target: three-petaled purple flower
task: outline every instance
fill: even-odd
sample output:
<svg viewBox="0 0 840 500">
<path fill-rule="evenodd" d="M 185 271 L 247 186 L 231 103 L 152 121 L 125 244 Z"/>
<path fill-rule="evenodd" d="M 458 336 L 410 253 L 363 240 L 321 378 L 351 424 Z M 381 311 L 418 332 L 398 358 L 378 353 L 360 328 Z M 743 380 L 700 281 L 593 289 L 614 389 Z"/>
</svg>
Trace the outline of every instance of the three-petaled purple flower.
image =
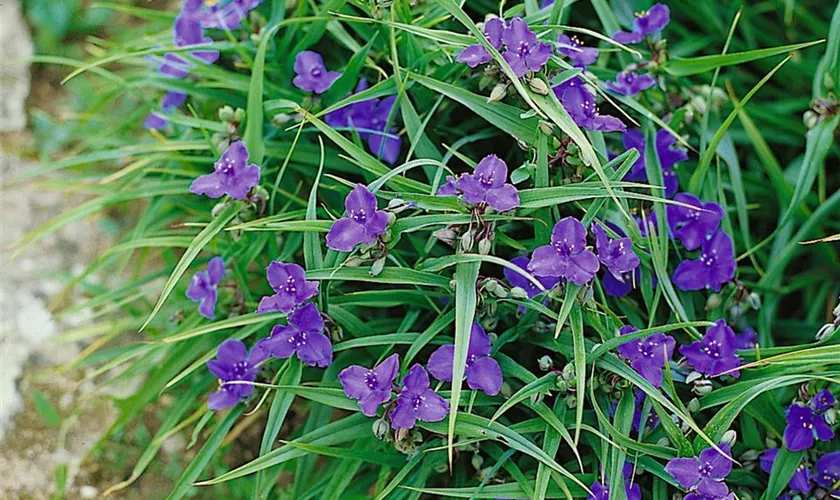
<svg viewBox="0 0 840 500">
<path fill-rule="evenodd" d="M 298 358 L 309 366 L 316 366 L 324 368 L 330 365 L 332 361 L 333 352 L 331 343 L 328 337 L 322 333 L 325 325 L 320 313 L 314 304 L 310 303 L 295 310 L 288 318 L 288 326 L 278 325 L 274 326 L 269 337 L 260 340 L 257 345 L 276 358 L 285 359 L 296 353 Z"/>
<path fill-rule="evenodd" d="M 625 481 L 625 492 L 627 500 L 642 500 L 640 486 L 632 481 L 633 468 L 630 463 L 625 463 L 623 470 L 623 474 Z M 587 495 L 587 500 L 609 500 L 610 496 L 610 488 L 609 484 L 596 481 L 590 486 L 591 494 Z"/>
<path fill-rule="evenodd" d="M 375 195 L 365 186 L 361 184 L 357 184 L 345 199 L 345 205 L 347 216 L 336 220 L 332 225 L 326 237 L 327 246 L 335 251 L 350 252 L 359 244 L 370 244 L 386 231 L 389 221 L 388 213 L 377 209 L 377 203 Z"/>
<path fill-rule="evenodd" d="M 532 298 L 543 292 L 533 283 L 520 273 L 506 267 L 503 271 L 504 277 L 512 287 L 518 287 L 524 290 L 527 294 L 528 298 Z M 537 279 L 543 286 L 548 291 L 557 284 L 559 280 L 557 277 L 538 277 Z M 527 270 L 530 260 L 527 256 L 520 256 L 510 260 L 510 262 L 519 267 L 524 271 Z"/>
<path fill-rule="evenodd" d="M 257 315 L 274 312 L 281 312 L 288 313 L 318 293 L 318 283 L 314 281 L 307 281 L 303 267 L 293 263 L 288 264 L 276 261 L 272 261 L 266 269 L 266 275 L 270 285 L 275 293 L 269 296 L 262 297 L 256 311 Z"/>
<path fill-rule="evenodd" d="M 502 381 L 502 373 L 498 362 L 490 356 L 491 346 L 490 338 L 478 323 L 474 323 L 471 329 L 467 354 L 465 376 L 469 387 L 474 390 L 481 390 L 491 396 L 497 395 L 501 389 Z M 440 347 L 431 354 L 427 363 L 428 371 L 438 380 L 451 382 L 453 368 L 455 347 L 452 343 Z"/>
<path fill-rule="evenodd" d="M 626 44 L 638 43 L 642 41 L 644 37 L 650 35 L 654 36 L 660 32 L 670 21 L 670 11 L 666 4 L 657 3 L 648 10 L 637 14 L 633 24 L 634 26 L 632 32 L 619 31 L 614 34 L 612 38 L 619 43 Z"/>
<path fill-rule="evenodd" d="M 639 74 L 633 70 L 627 69 L 618 73 L 614 82 L 609 81 L 605 82 L 606 88 L 614 92 L 627 96 L 635 96 L 640 92 L 654 86 L 656 82 L 654 78 L 648 74 Z"/>
<path fill-rule="evenodd" d="M 829 491 L 829 493 L 836 494 L 840 493 L 840 451 L 836 451 L 824 455 L 815 462 L 815 471 L 813 477 L 815 482 L 821 487 Z"/>
<path fill-rule="evenodd" d="M 626 127 L 622 121 L 612 116 L 599 114 L 594 96 L 579 77 L 573 77 L 553 87 L 553 91 L 573 120 L 578 126 L 588 130 L 606 132 L 625 131 Z"/>
<path fill-rule="evenodd" d="M 214 165 L 214 171 L 210 174 L 200 176 L 193 181 L 189 189 L 192 194 L 203 194 L 211 198 L 220 198 L 226 194 L 235 199 L 245 199 L 251 189 L 259 183 L 260 177 L 260 167 L 255 164 L 248 164 L 249 153 L 243 141 L 236 140 L 226 149 L 219 160 Z"/>
<path fill-rule="evenodd" d="M 687 250 L 695 250 L 703 245 L 707 237 L 717 230 L 724 215 L 724 210 L 719 204 L 712 202 L 704 203 L 691 193 L 678 193 L 673 200 L 696 208 L 690 208 L 678 205 L 667 205 L 666 210 L 667 220 L 673 236 L 679 240 Z"/>
<path fill-rule="evenodd" d="M 460 52 L 455 60 L 465 63 L 472 68 L 491 61 L 493 57 L 482 44 L 475 44 L 469 46 Z M 505 24 L 503 20 L 497 17 L 493 17 L 484 23 L 484 34 L 490 44 L 497 50 L 501 50 L 503 42 L 503 34 L 505 30 Z"/>
<path fill-rule="evenodd" d="M 149 114 L 144 122 L 144 126 L 149 129 L 161 130 L 166 126 L 169 120 L 164 114 L 170 114 L 186 100 L 187 95 L 179 91 L 169 91 L 161 98 L 160 105 L 160 112 L 154 111 Z"/>
<path fill-rule="evenodd" d="M 220 0 L 215 1 L 201 0 L 186 0 L 183 10 L 189 11 L 194 18 L 201 22 L 202 26 L 209 28 L 215 28 L 225 30 L 231 30 L 239 27 L 242 21 L 247 15 L 249 11 L 257 7 L 263 0 Z"/>
<path fill-rule="evenodd" d="M 441 196 L 456 196 L 460 194 L 460 193 L 456 185 L 457 179 L 453 176 L 447 175 L 443 184 L 439 186 L 436 192 L 436 195 Z"/>
<path fill-rule="evenodd" d="M 529 28 L 526 22 L 521 17 L 514 17 L 503 32 L 503 38 L 506 50 L 502 55 L 505 60 L 510 66 L 515 76 L 519 79 L 529 71 L 539 71 L 546 63 L 553 53 L 553 47 L 549 44 L 537 41 L 537 37 Z"/>
<path fill-rule="evenodd" d="M 627 274 L 632 272 L 639 266 L 640 261 L 633 249 L 631 240 L 626 237 L 622 237 L 614 239 L 609 239 L 605 231 L 599 224 L 595 224 L 593 228 L 596 241 L 596 249 L 598 253 L 598 257 L 600 261 L 617 281 L 623 282 Z"/>
<path fill-rule="evenodd" d="M 788 409 L 786 418 L 787 422 L 784 433 L 784 441 L 787 448 L 792 451 L 800 451 L 810 449 L 814 444 L 816 439 L 823 441 L 831 440 L 834 436 L 834 432 L 826 422 L 823 416 L 817 413 L 809 406 L 805 406 L 798 404 L 792 404 Z"/>
<path fill-rule="evenodd" d="M 674 284 L 683 291 L 691 291 L 709 288 L 716 292 L 720 291 L 722 285 L 734 279 L 737 263 L 734 258 L 734 250 L 731 238 L 723 230 L 716 230 L 711 237 L 702 244 L 701 254 L 697 260 L 684 260 L 677 266 L 673 278 Z"/>
<path fill-rule="evenodd" d="M 818 391 L 810 401 L 811 406 L 818 412 L 821 413 L 829 409 L 835 404 L 836 400 L 835 396 L 831 393 L 829 389 L 823 389 Z"/>
<path fill-rule="evenodd" d="M 670 198 L 675 194 L 679 186 L 675 170 L 675 165 L 689 158 L 684 149 L 673 147 L 676 143 L 676 138 L 666 130 L 658 130 L 655 136 L 655 150 L 661 168 L 666 197 Z M 639 157 L 625 176 L 624 181 L 649 182 L 646 171 L 645 154 L 645 137 L 639 130 L 627 130 L 622 139 L 625 149 L 635 148 L 640 153 Z M 652 214 L 647 219 L 656 222 L 656 218 Z"/>
<path fill-rule="evenodd" d="M 341 371 L 338 377 L 343 387 L 345 393 L 349 398 L 357 400 L 360 408 L 365 416 L 371 417 L 376 416 L 379 406 L 391 399 L 393 381 L 397 377 L 399 369 L 399 354 L 392 354 L 378 365 L 371 369 L 356 365 L 350 366 Z"/>
<path fill-rule="evenodd" d="M 294 69 L 297 75 L 294 78 L 292 83 L 297 87 L 303 90 L 319 94 L 323 93 L 330 88 L 335 81 L 341 76 L 341 72 L 329 71 L 327 70 L 321 55 L 313 51 L 306 50 L 298 53 L 295 58 Z"/>
<path fill-rule="evenodd" d="M 572 217 L 566 217 L 557 223 L 552 230 L 551 243 L 537 248 L 533 253 L 528 268 L 536 277 L 551 277 L 564 278 L 577 285 L 584 285 L 591 281 L 600 267 L 598 259 L 594 253 L 586 247 L 586 237 L 587 231 L 580 221 Z"/>
<path fill-rule="evenodd" d="M 807 493 L 811 491 L 812 487 L 811 481 L 812 475 L 810 470 L 801 458 L 799 465 L 789 481 L 788 485 L 792 490 L 803 493 Z M 774 463 L 779 452 L 778 448 L 772 448 L 765 451 L 760 458 L 760 468 L 770 475 Z"/>
<path fill-rule="evenodd" d="M 722 443 L 719 447 L 724 454 L 713 448 L 707 448 L 702 451 L 698 458 L 675 458 L 668 462 L 665 469 L 683 488 L 688 489 L 696 488 L 697 494 L 718 498 L 726 496 L 729 492 L 728 486 L 722 481 L 731 473 L 732 466 L 730 446 Z"/>
<path fill-rule="evenodd" d="M 506 163 L 496 155 L 492 154 L 484 157 L 475 168 L 472 174 L 463 173 L 454 185 L 463 194 L 465 201 L 473 205 L 486 204 L 498 212 L 510 210 L 518 206 L 520 201 L 517 189 L 511 184 L 506 182 L 508 172 Z"/>
<path fill-rule="evenodd" d="M 755 330 L 752 328 L 748 327 L 739 334 L 736 334 L 735 343 L 735 348 L 739 350 L 746 350 L 755 348 L 757 344 L 757 336 Z"/>
<path fill-rule="evenodd" d="M 227 339 L 218 346 L 216 358 L 206 362 L 209 371 L 223 383 L 220 388 L 209 396 L 208 405 L 211 410 L 218 411 L 235 405 L 240 401 L 245 399 L 253 393 L 255 387 L 251 384 L 226 384 L 230 382 L 237 381 L 255 382 L 259 369 L 259 365 L 267 359 L 267 353 L 259 347 L 259 344 L 255 345 L 249 353 L 244 343 L 236 339 Z"/>
<path fill-rule="evenodd" d="M 634 398 L 635 404 L 632 424 L 632 428 L 638 432 L 641 431 L 642 427 L 644 404 L 647 397 L 643 391 L 639 389 L 634 389 Z M 654 429 L 659 423 L 659 419 L 656 413 L 650 408 L 644 418 L 644 427 L 648 430 Z"/>
<path fill-rule="evenodd" d="M 680 347 L 679 351 L 697 371 L 708 376 L 713 377 L 726 373 L 737 379 L 741 374 L 737 369 L 741 364 L 742 359 L 735 354 L 735 334 L 723 319 L 718 319 L 715 324 L 707 329 L 702 339 Z"/>
<path fill-rule="evenodd" d="M 666 367 L 673 354 L 675 340 L 670 336 L 660 333 L 655 333 L 645 337 L 621 344 L 617 349 L 620 355 L 630 361 L 631 366 L 646 380 L 656 387 L 661 387 L 663 376 L 662 368 Z M 619 330 L 619 335 L 626 335 L 639 330 L 631 325 L 624 325 Z"/>
<path fill-rule="evenodd" d="M 393 429 L 412 429 L 418 419 L 425 422 L 436 422 L 444 419 L 449 411 L 449 403 L 443 398 L 430 388 L 430 380 L 425 368 L 419 364 L 414 364 L 403 380 L 403 387 L 398 397 L 396 407 L 390 416 Z"/>
<path fill-rule="evenodd" d="M 215 308 L 217 300 L 217 286 L 221 281 L 224 275 L 225 266 L 222 258 L 217 256 L 209 261 L 207 271 L 199 271 L 193 277 L 186 292 L 186 296 L 191 300 L 199 303 L 198 311 L 201 316 L 211 320 L 215 319 Z"/>
<path fill-rule="evenodd" d="M 586 66 L 595 62 L 599 55 L 598 49 L 593 47 L 585 47 L 581 41 L 575 36 L 570 37 L 564 34 L 559 34 L 557 48 L 560 53 L 568 57 L 572 62 L 575 67 L 585 68 Z"/>
</svg>

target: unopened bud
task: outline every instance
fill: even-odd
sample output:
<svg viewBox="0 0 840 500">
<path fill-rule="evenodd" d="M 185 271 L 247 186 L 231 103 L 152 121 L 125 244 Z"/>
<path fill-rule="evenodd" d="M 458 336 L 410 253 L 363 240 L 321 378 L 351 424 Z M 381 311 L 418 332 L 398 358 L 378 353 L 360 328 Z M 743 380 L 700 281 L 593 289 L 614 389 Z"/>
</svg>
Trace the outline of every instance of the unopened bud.
<svg viewBox="0 0 840 500">
<path fill-rule="evenodd" d="M 234 113 L 233 121 L 234 121 L 238 123 L 242 123 L 245 119 L 246 114 L 244 109 L 240 108 L 236 108 L 235 112 Z"/>
<path fill-rule="evenodd" d="M 373 424 L 373 433 L 376 438 L 380 440 L 384 439 L 388 432 L 390 425 L 383 419 L 376 419 Z"/>
<path fill-rule="evenodd" d="M 488 238 L 482 238 L 478 244 L 478 250 L 479 254 L 484 255 L 489 254 L 492 246 L 492 241 Z"/>
<path fill-rule="evenodd" d="M 691 384 L 698 380 L 702 378 L 703 376 L 702 374 L 696 371 L 691 371 L 688 375 L 685 380 L 686 384 Z"/>
<path fill-rule="evenodd" d="M 448 228 L 444 228 L 433 232 L 433 236 L 440 241 L 452 246 L 458 238 L 457 232 L 452 229 Z"/>
<path fill-rule="evenodd" d="M 468 231 L 461 236 L 460 241 L 460 248 L 462 252 L 470 252 L 473 246 L 474 240 L 473 236 L 471 231 Z"/>
<path fill-rule="evenodd" d="M 759 452 L 755 450 L 748 450 L 742 454 L 740 458 L 742 462 L 751 462 L 755 461 L 759 459 Z"/>
<path fill-rule="evenodd" d="M 543 79 L 535 76 L 528 81 L 529 86 L 532 91 L 540 95 L 549 95 L 550 89 Z"/>
<path fill-rule="evenodd" d="M 670 444 L 670 442 L 667 437 L 661 437 L 656 443 L 656 445 L 661 446 L 669 446 Z"/>
<path fill-rule="evenodd" d="M 737 432 L 731 429 L 724 432 L 721 438 L 721 444 L 729 444 L 731 447 L 737 439 Z"/>
<path fill-rule="evenodd" d="M 696 413 L 700 408 L 700 404 L 698 399 L 696 398 L 692 398 L 689 402 L 687 406 L 688 409 L 690 413 Z"/>
<path fill-rule="evenodd" d="M 560 391 L 564 393 L 568 391 L 568 384 L 566 380 L 561 376 L 563 375 L 560 375 L 556 377 L 555 382 L 555 387 Z"/>
<path fill-rule="evenodd" d="M 713 390 L 713 386 L 710 380 L 703 379 L 695 382 L 692 391 L 696 394 L 700 396 L 705 395 L 709 393 Z"/>
<path fill-rule="evenodd" d="M 363 262 L 363 260 L 358 256 L 351 256 L 344 261 L 343 266 L 348 267 L 359 267 Z"/>
<path fill-rule="evenodd" d="M 715 309 L 721 305 L 722 299 L 720 295 L 721 294 L 713 293 L 708 298 L 706 302 L 705 309 L 706 311 L 710 311 Z"/>
<path fill-rule="evenodd" d="M 385 256 L 376 260 L 373 264 L 370 269 L 370 276 L 377 276 L 381 273 L 384 268 L 385 264 Z"/>
<path fill-rule="evenodd" d="M 218 217 L 227 207 L 228 203 L 224 202 L 220 202 L 215 205 L 214 206 L 211 211 L 211 217 L 214 218 Z"/>
<path fill-rule="evenodd" d="M 816 341 L 823 341 L 832 336 L 835 327 L 833 323 L 826 323 L 820 328 L 815 337 Z"/>
<path fill-rule="evenodd" d="M 834 408 L 830 408 L 824 412 L 823 417 L 826 423 L 830 425 L 834 425 L 837 420 L 837 410 Z"/>
<path fill-rule="evenodd" d="M 505 398 L 510 398 L 512 394 L 512 389 L 510 385 L 506 382 L 503 382 L 501 387 L 500 390 L 500 394 Z"/>
<path fill-rule="evenodd" d="M 748 295 L 747 301 L 751 307 L 755 310 L 760 309 L 762 304 L 760 296 L 757 293 L 753 292 Z"/>
<path fill-rule="evenodd" d="M 541 120 L 539 123 L 539 125 L 541 132 L 547 136 L 551 136 L 553 134 L 554 130 L 553 126 L 549 123 Z"/>
<path fill-rule="evenodd" d="M 515 299 L 524 300 L 528 298 L 528 295 L 526 291 L 520 287 L 514 287 L 510 289 L 510 297 L 514 298 Z"/>
<path fill-rule="evenodd" d="M 566 364 L 568 365 L 565 365 L 562 371 L 562 375 L 565 380 L 570 381 L 568 380 L 573 380 L 575 377 L 575 369 L 574 365 L 570 364 Z"/>
<path fill-rule="evenodd" d="M 491 92 L 490 96 L 488 97 L 487 102 L 497 102 L 502 100 L 506 96 L 507 90 L 507 85 L 500 83 L 495 85 Z"/>
<path fill-rule="evenodd" d="M 484 461 L 483 457 L 479 454 L 474 454 L 471 460 L 471 464 L 476 470 L 480 470 L 482 468 Z"/>
<path fill-rule="evenodd" d="M 226 122 L 230 122 L 234 120 L 235 113 L 233 108 L 226 105 L 218 109 L 218 116 L 221 121 Z"/>
<path fill-rule="evenodd" d="M 809 109 L 803 115 L 803 122 L 807 129 L 812 129 L 818 124 L 820 120 L 820 116 L 814 111 Z"/>
<path fill-rule="evenodd" d="M 538 366 L 541 371 L 548 371 L 554 368 L 554 363 L 550 356 L 544 355 L 538 359 Z"/>
<path fill-rule="evenodd" d="M 565 401 L 567 408 L 572 409 L 576 408 L 577 404 L 577 400 L 576 395 L 572 394 L 565 398 Z"/>
<path fill-rule="evenodd" d="M 290 114 L 284 113 L 279 113 L 272 116 L 271 120 L 272 124 L 277 127 L 281 127 L 290 121 L 294 117 Z"/>
</svg>

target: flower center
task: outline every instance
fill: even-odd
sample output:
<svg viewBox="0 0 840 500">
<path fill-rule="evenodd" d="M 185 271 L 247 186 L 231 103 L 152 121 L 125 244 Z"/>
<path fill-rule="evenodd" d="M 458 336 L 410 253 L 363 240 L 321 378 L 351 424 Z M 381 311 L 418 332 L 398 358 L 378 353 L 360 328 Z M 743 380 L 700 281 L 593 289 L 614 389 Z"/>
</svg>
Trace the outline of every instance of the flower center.
<svg viewBox="0 0 840 500">
<path fill-rule="evenodd" d="M 285 284 L 284 291 L 288 294 L 295 294 L 296 292 L 296 280 L 291 276 L 287 278 L 286 286 Z"/>
<path fill-rule="evenodd" d="M 705 463 L 699 467 L 699 471 L 702 477 L 709 477 L 713 470 L 713 466 L 709 463 L 707 462 Z"/>
<path fill-rule="evenodd" d="M 520 58 L 524 58 L 530 55 L 531 49 L 531 48 L 527 42 L 521 41 L 519 45 L 517 52 Z"/>
<path fill-rule="evenodd" d="M 311 76 L 317 78 L 319 78 L 323 73 L 323 71 L 321 67 L 315 66 L 317 67 L 312 68 L 310 72 Z"/>
<path fill-rule="evenodd" d="M 712 254 L 711 254 L 703 252 L 700 257 L 699 260 L 707 267 L 712 267 L 716 262 L 716 257 L 712 251 Z"/>
<path fill-rule="evenodd" d="M 294 335 L 288 339 L 289 343 L 294 345 L 296 349 L 300 348 L 301 346 L 305 346 L 307 343 L 307 336 L 306 332 L 299 332 L 298 334 Z"/>
<path fill-rule="evenodd" d="M 244 379 L 249 372 L 249 366 L 248 362 L 244 361 L 240 361 L 231 365 L 230 372 L 232 376 L 231 380 L 239 380 Z"/>
<path fill-rule="evenodd" d="M 215 171 L 219 174 L 229 177 L 233 177 L 235 174 L 235 162 L 229 157 L 225 156 L 215 163 Z"/>
<path fill-rule="evenodd" d="M 423 396 L 414 396 L 412 399 L 412 406 L 414 411 L 418 411 L 420 407 L 423 403 L 425 401 L 425 397 Z"/>
<path fill-rule="evenodd" d="M 476 178 L 480 184 L 486 188 L 490 188 L 493 183 L 493 172 L 486 176 L 482 173 L 477 174 Z"/>
<path fill-rule="evenodd" d="M 705 354 L 713 358 L 720 358 L 720 351 L 721 343 L 715 340 L 711 340 L 711 341 L 703 343 L 702 349 Z"/>
<path fill-rule="evenodd" d="M 639 345 L 638 350 L 643 357 L 652 359 L 655 355 L 659 342 L 640 342 Z"/>
<path fill-rule="evenodd" d="M 375 373 L 371 370 L 365 374 L 365 382 L 367 386 L 371 389 L 375 389 L 377 381 Z"/>
<path fill-rule="evenodd" d="M 367 214 L 365 209 L 361 209 L 357 210 L 349 210 L 349 217 L 356 222 L 360 224 L 364 224 L 367 219 Z"/>
</svg>

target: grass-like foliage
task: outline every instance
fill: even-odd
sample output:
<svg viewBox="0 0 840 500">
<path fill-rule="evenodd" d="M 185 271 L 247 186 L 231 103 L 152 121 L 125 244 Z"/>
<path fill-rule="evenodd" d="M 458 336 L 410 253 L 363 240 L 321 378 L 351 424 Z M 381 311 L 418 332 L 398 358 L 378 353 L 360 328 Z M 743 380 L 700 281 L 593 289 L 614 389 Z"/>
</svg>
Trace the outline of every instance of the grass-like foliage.
<svg viewBox="0 0 840 500">
<path fill-rule="evenodd" d="M 59 188 L 88 194 L 89 200 L 23 238 L 15 251 L 35 251 L 38 241 L 67 224 L 102 212 L 120 217 L 119 242 L 68 283 L 63 297 L 83 296 L 68 310 L 93 309 L 97 324 L 66 336 L 93 341 L 73 366 L 86 368 L 102 385 L 127 376 L 143 378 L 135 395 L 116 401 L 120 416 L 104 439 L 124 433 L 171 394 L 130 477 L 108 491 L 118 497 L 154 460 L 166 438 L 177 432 L 193 439 L 169 498 L 529 498 L 666 499 L 678 491 L 689 499 L 840 495 L 840 438 L 835 436 L 840 355 L 840 258 L 840 202 L 837 137 L 840 76 L 840 9 L 826 1 L 731 2 L 674 1 L 668 6 L 641 1 L 339 0 L 187 0 L 176 13 L 117 3 L 96 4 L 126 26 L 89 42 L 90 57 L 82 61 L 43 56 L 42 62 L 68 66 L 67 81 L 88 81 L 84 109 L 62 129 L 74 152 L 27 174 Z"/>
</svg>

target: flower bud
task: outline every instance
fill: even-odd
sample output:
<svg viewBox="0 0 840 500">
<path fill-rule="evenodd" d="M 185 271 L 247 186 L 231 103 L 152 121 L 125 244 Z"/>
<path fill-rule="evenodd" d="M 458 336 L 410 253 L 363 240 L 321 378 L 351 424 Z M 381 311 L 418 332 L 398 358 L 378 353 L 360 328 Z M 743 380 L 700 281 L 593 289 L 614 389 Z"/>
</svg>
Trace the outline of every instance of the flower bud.
<svg viewBox="0 0 840 500">
<path fill-rule="evenodd" d="M 211 216 L 212 218 L 216 218 L 227 208 L 228 204 L 227 202 L 220 202 L 215 205 L 211 211 Z"/>
<path fill-rule="evenodd" d="M 273 116 L 271 120 L 272 124 L 277 127 L 281 127 L 293 119 L 292 115 L 285 113 L 278 113 Z"/>
<path fill-rule="evenodd" d="M 487 102 L 497 102 L 502 100 L 506 96 L 507 90 L 507 85 L 502 83 L 498 83 L 500 84 L 495 85 L 491 92 L 490 96 L 488 97 Z"/>
<path fill-rule="evenodd" d="M 357 255 L 355 255 L 348 258 L 344 261 L 343 266 L 348 267 L 359 267 L 363 262 L 363 260 Z"/>
<path fill-rule="evenodd" d="M 371 267 L 369 272 L 371 276 L 378 276 L 384 268 L 386 259 L 387 258 L 383 257 L 376 260 Z"/>
<path fill-rule="evenodd" d="M 479 454 L 477 453 L 473 455 L 471 460 L 471 464 L 476 470 L 480 470 L 482 468 L 484 461 L 483 457 Z"/>
<path fill-rule="evenodd" d="M 237 123 L 240 123 L 244 122 L 245 118 L 245 110 L 241 108 L 236 108 L 236 109 L 234 113 L 233 121 Z"/>
<path fill-rule="evenodd" d="M 696 413 L 700 408 L 700 404 L 698 399 L 696 398 L 692 398 L 689 402 L 687 406 L 687 410 L 688 409 L 690 413 Z"/>
<path fill-rule="evenodd" d="M 577 400 L 576 395 L 572 394 L 565 398 L 565 402 L 568 409 L 572 409 L 576 408 L 577 404 Z"/>
<path fill-rule="evenodd" d="M 230 122 L 234 120 L 235 113 L 233 107 L 226 105 L 218 109 L 218 116 L 221 121 L 226 122 Z"/>
<path fill-rule="evenodd" d="M 451 246 L 454 246 L 455 242 L 458 238 L 458 235 L 456 231 L 450 228 L 443 228 L 433 232 L 433 236 L 437 239 Z"/>
<path fill-rule="evenodd" d="M 818 124 L 820 120 L 820 116 L 814 111 L 809 109 L 803 115 L 803 122 L 807 129 L 812 129 Z"/>
<path fill-rule="evenodd" d="M 835 328 L 833 323 L 826 323 L 820 328 L 815 337 L 816 341 L 823 341 L 831 337 L 833 333 Z"/>
<path fill-rule="evenodd" d="M 478 244 L 478 250 L 479 254 L 484 255 L 489 254 L 492 246 L 492 241 L 488 238 L 482 238 Z"/>
<path fill-rule="evenodd" d="M 731 447 L 737 439 L 737 432 L 731 429 L 724 432 L 720 440 L 722 444 L 729 444 Z"/>
<path fill-rule="evenodd" d="M 837 410 L 834 408 L 828 408 L 823 415 L 825 422 L 832 426 L 836 423 L 837 419 Z"/>
<path fill-rule="evenodd" d="M 656 445 L 661 446 L 669 446 L 670 444 L 670 442 L 667 437 L 661 437 L 656 443 Z"/>
<path fill-rule="evenodd" d="M 503 382 L 501 387 L 500 390 L 500 394 L 505 398 L 510 398 L 512 394 L 512 389 L 510 385 L 506 382 Z"/>
<path fill-rule="evenodd" d="M 769 449 L 772 448 L 779 448 L 779 444 L 772 438 L 768 437 L 766 438 L 765 439 L 765 447 Z"/>
<path fill-rule="evenodd" d="M 748 295 L 747 301 L 751 307 L 755 310 L 759 310 L 762 304 L 760 296 L 757 293 L 753 292 Z"/>
<path fill-rule="evenodd" d="M 448 472 L 448 464 L 444 461 L 445 462 L 438 463 L 434 468 L 435 472 L 439 474 L 443 474 Z"/>
<path fill-rule="evenodd" d="M 460 241 L 460 248 L 462 252 L 470 252 L 473 246 L 474 240 L 473 236 L 471 231 L 468 231 L 461 236 Z"/>
<path fill-rule="evenodd" d="M 691 384 L 698 380 L 702 378 L 703 376 L 702 374 L 696 371 L 691 371 L 688 375 L 685 380 L 686 385 L 687 384 Z"/>
<path fill-rule="evenodd" d="M 532 91 L 540 95 L 549 95 L 550 89 L 543 79 L 535 76 L 528 81 L 529 86 Z"/>
<path fill-rule="evenodd" d="M 510 297 L 515 299 L 524 300 L 528 299 L 528 295 L 526 291 L 520 287 L 514 287 L 510 289 Z"/>
<path fill-rule="evenodd" d="M 568 364 L 566 365 L 565 365 L 562 371 L 562 375 L 565 380 L 571 380 L 575 378 L 575 368 L 573 364 Z"/>
<path fill-rule="evenodd" d="M 547 136 L 551 136 L 553 134 L 554 130 L 553 126 L 549 123 L 541 120 L 539 123 L 539 125 L 541 132 Z"/>
<path fill-rule="evenodd" d="M 759 452 L 755 450 L 748 450 L 742 454 L 740 458 L 742 462 L 753 462 L 759 459 Z"/>
<path fill-rule="evenodd" d="M 384 439 L 388 432 L 390 427 L 388 423 L 383 419 L 376 419 L 373 424 L 373 433 L 376 438 L 380 440 Z"/>
<path fill-rule="evenodd" d="M 561 376 L 563 375 L 560 375 L 556 377 L 555 382 L 555 387 L 560 391 L 564 393 L 568 391 L 568 384 L 566 380 Z"/>
<path fill-rule="evenodd" d="M 553 369 L 554 365 L 553 361 L 550 356 L 544 355 L 538 359 L 538 366 L 541 371 L 548 371 Z"/>
<path fill-rule="evenodd" d="M 706 379 L 702 379 L 695 382 L 692 391 L 696 394 L 700 396 L 705 395 L 709 393 L 713 390 L 713 386 L 711 381 Z"/>
<path fill-rule="evenodd" d="M 713 293 L 708 298 L 706 302 L 705 309 L 706 311 L 710 311 L 716 309 L 722 303 L 722 299 L 720 295 L 721 294 Z"/>
</svg>

